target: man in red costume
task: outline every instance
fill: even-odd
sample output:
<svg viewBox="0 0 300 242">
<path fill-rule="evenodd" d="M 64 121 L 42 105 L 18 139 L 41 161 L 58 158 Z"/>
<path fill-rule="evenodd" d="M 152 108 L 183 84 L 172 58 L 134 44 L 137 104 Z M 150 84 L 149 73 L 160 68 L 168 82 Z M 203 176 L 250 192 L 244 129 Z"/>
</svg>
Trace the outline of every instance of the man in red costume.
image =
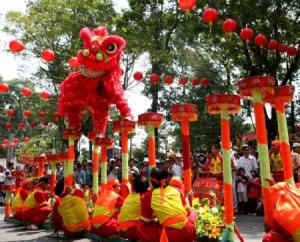
<svg viewBox="0 0 300 242">
<path fill-rule="evenodd" d="M 123 197 L 119 195 L 121 191 L 121 185 L 117 179 L 111 178 L 104 189 L 99 195 L 94 208 L 91 220 L 92 222 L 92 228 L 91 232 L 99 236 L 104 237 L 108 237 L 119 232 L 119 230 L 117 221 L 117 217 L 119 213 L 124 201 Z"/>
<path fill-rule="evenodd" d="M 220 153 L 220 146 L 216 145 L 213 145 L 211 149 L 211 156 L 208 157 L 208 160 L 203 169 L 204 171 L 208 173 L 210 177 L 214 177 L 220 180 L 224 179 L 223 178 L 223 161 L 222 157 Z"/>
<path fill-rule="evenodd" d="M 184 207 L 185 199 L 175 187 L 167 186 L 166 181 L 168 177 L 168 172 L 165 170 L 157 168 L 153 168 L 150 175 L 151 182 L 153 189 L 147 192 L 142 200 L 141 207 L 142 205 L 142 219 L 144 223 L 138 227 L 138 236 L 142 242 L 164 242 L 168 241 L 185 242 L 191 242 L 195 240 L 195 213 L 189 210 L 189 208 Z"/>
<path fill-rule="evenodd" d="M 40 225 L 44 223 L 48 217 L 51 211 L 50 207 L 48 203 L 48 197 L 49 179 L 46 177 L 41 177 L 38 183 L 37 188 L 32 191 L 27 197 L 24 203 L 24 213 L 23 213 L 25 222 L 26 220 L 30 224 L 26 227 L 31 230 L 36 230 L 38 229 L 37 225 Z"/>
<path fill-rule="evenodd" d="M 70 187 L 66 187 L 64 190 L 64 179 L 56 185 L 55 189 L 55 193 L 57 196 L 53 207 L 52 218 L 52 224 L 53 232 L 50 236 L 54 238 L 59 238 L 59 230 L 63 230 L 65 235 L 72 238 L 76 237 L 80 237 L 89 226 L 89 218 L 87 206 L 84 200 L 84 194 L 81 190 L 77 188 L 73 189 Z"/>
</svg>

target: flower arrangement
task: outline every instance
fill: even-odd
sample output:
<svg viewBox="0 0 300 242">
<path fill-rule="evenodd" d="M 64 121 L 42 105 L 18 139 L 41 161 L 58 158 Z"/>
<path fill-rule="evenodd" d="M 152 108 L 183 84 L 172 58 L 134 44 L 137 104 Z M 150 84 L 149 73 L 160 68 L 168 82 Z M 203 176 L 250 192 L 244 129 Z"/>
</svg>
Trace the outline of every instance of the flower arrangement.
<svg viewBox="0 0 300 242">
<path fill-rule="evenodd" d="M 222 232 L 225 226 L 224 221 L 224 207 L 222 206 L 217 206 L 215 202 L 212 207 L 209 200 L 210 199 L 205 198 L 200 201 L 200 203 L 194 204 L 194 207 L 198 215 L 198 216 L 195 222 L 196 226 L 196 233 L 200 241 L 218 241 L 222 234 Z"/>
</svg>

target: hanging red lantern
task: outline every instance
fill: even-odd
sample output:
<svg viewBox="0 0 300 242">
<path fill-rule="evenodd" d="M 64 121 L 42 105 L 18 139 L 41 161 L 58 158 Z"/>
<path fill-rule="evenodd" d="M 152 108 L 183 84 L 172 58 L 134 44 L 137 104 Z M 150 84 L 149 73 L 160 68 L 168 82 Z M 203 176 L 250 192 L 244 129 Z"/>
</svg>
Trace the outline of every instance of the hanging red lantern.
<svg viewBox="0 0 300 242">
<path fill-rule="evenodd" d="M 9 86 L 6 84 L 0 84 L 0 93 L 7 93 L 9 90 Z"/>
<path fill-rule="evenodd" d="M 12 128 L 12 124 L 10 122 L 6 122 L 5 127 L 7 128 L 5 129 L 9 129 L 8 130 Z"/>
<path fill-rule="evenodd" d="M 19 138 L 14 138 L 14 143 L 17 144 L 19 143 Z"/>
<path fill-rule="evenodd" d="M 46 114 L 47 113 L 43 111 L 39 111 L 38 113 L 38 117 L 41 119 L 45 118 Z"/>
<path fill-rule="evenodd" d="M 36 121 L 32 121 L 30 124 L 30 125 L 32 128 L 37 127 L 38 123 Z"/>
<path fill-rule="evenodd" d="M 183 86 L 187 84 L 188 83 L 188 79 L 185 77 L 180 77 L 179 82 L 179 84 Z"/>
<path fill-rule="evenodd" d="M 23 129 L 26 127 L 26 123 L 22 121 L 20 123 L 19 121 L 19 126 L 22 130 Z"/>
<path fill-rule="evenodd" d="M 228 18 L 230 19 L 226 19 L 223 23 L 223 24 L 222 28 L 224 32 L 229 34 L 230 35 L 233 33 L 231 32 L 235 32 L 237 28 L 237 23 L 234 19 Z"/>
<path fill-rule="evenodd" d="M 243 28 L 240 32 L 240 38 L 248 44 L 250 40 L 254 37 L 254 32 L 251 28 L 245 27 L 247 28 Z"/>
<path fill-rule="evenodd" d="M 150 79 L 150 80 L 152 84 L 157 84 L 160 80 L 160 76 L 158 74 L 155 73 L 151 74 Z"/>
<path fill-rule="evenodd" d="M 8 110 L 7 108 L 7 112 L 6 110 L 8 116 L 11 117 L 13 117 L 15 113 L 15 110 L 10 108 Z"/>
<path fill-rule="evenodd" d="M 181 10 L 188 13 L 189 12 L 195 7 L 195 0 L 179 0 L 179 2 L 178 3 Z"/>
<path fill-rule="evenodd" d="M 199 79 L 195 78 L 193 78 L 192 81 L 191 81 L 193 86 L 196 86 L 200 84 L 200 83 Z"/>
<path fill-rule="evenodd" d="M 285 44 L 279 44 L 278 47 L 278 51 L 281 53 L 286 53 L 288 49 L 288 46 Z"/>
<path fill-rule="evenodd" d="M 279 45 L 278 41 L 274 39 L 272 39 L 268 42 L 268 46 L 267 46 L 269 50 L 273 51 L 271 52 L 276 52 L 277 49 Z"/>
<path fill-rule="evenodd" d="M 3 139 L 2 143 L 4 144 L 8 144 L 9 140 L 8 142 L 8 139 Z"/>
<path fill-rule="evenodd" d="M 49 62 L 53 61 L 55 58 L 55 54 L 52 50 L 48 49 L 47 49 L 43 51 L 42 50 L 41 56 L 44 61 Z"/>
<path fill-rule="evenodd" d="M 43 99 L 49 99 L 50 95 L 50 93 L 46 91 L 42 91 L 40 94 L 40 97 Z"/>
<path fill-rule="evenodd" d="M 24 119 L 25 118 L 30 118 L 32 114 L 32 112 L 27 110 L 23 112 Z"/>
<path fill-rule="evenodd" d="M 142 80 L 143 79 L 143 75 L 142 72 L 137 71 L 137 73 L 136 71 L 133 75 L 133 78 L 138 81 Z"/>
<path fill-rule="evenodd" d="M 78 57 L 71 57 L 68 61 L 68 63 L 71 69 L 72 68 L 76 68 L 80 67 L 80 64 L 77 58 Z"/>
<path fill-rule="evenodd" d="M 49 122 L 48 121 L 44 121 L 43 124 L 43 126 L 47 127 L 49 124 Z"/>
<path fill-rule="evenodd" d="M 15 148 L 15 143 L 12 143 L 9 145 L 11 149 Z"/>
<path fill-rule="evenodd" d="M 23 45 L 22 41 L 16 39 L 9 42 L 9 49 L 14 53 L 19 53 L 24 50 L 24 43 Z"/>
<path fill-rule="evenodd" d="M 59 118 L 60 116 L 59 112 L 54 112 L 52 116 L 55 118 Z"/>
<path fill-rule="evenodd" d="M 22 88 L 21 92 L 23 96 L 27 97 L 32 95 L 32 91 L 28 88 Z"/>
<path fill-rule="evenodd" d="M 287 53 L 289 56 L 293 56 L 297 55 L 297 50 L 298 52 L 297 48 L 293 47 L 288 47 L 287 52 Z"/>
<path fill-rule="evenodd" d="M 2 149 L 6 149 L 7 148 L 7 144 L 3 143 L 4 144 L 1 144 Z"/>
<path fill-rule="evenodd" d="M 209 24 L 210 28 L 210 33 L 211 31 L 211 27 L 213 24 L 213 23 L 217 21 L 219 15 L 216 9 L 212 8 L 209 8 L 205 9 L 202 15 L 202 17 L 203 21 Z"/>
<path fill-rule="evenodd" d="M 254 43 L 260 47 L 260 48 L 264 48 L 263 47 L 267 42 L 267 38 L 266 36 L 262 34 L 259 34 L 255 37 L 254 42 Z"/>
<path fill-rule="evenodd" d="M 60 120 L 56 119 L 52 122 L 57 125 L 59 122 L 59 121 Z"/>
<path fill-rule="evenodd" d="M 201 85 L 205 87 L 208 85 L 209 81 L 207 78 L 203 78 L 201 81 Z"/>
<path fill-rule="evenodd" d="M 26 143 L 31 139 L 29 137 L 24 137 L 24 142 Z"/>
<path fill-rule="evenodd" d="M 171 85 L 173 83 L 174 79 L 173 77 L 169 75 L 170 76 L 166 76 L 164 79 L 164 82 L 169 85 Z"/>
</svg>

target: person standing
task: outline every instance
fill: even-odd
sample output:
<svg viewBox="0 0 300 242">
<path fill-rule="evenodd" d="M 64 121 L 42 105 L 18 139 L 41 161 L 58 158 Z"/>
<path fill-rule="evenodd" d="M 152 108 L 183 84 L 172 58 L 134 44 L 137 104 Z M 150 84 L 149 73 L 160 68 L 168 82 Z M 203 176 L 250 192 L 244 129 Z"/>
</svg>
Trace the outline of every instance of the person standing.
<svg viewBox="0 0 300 242">
<path fill-rule="evenodd" d="M 269 156 L 270 158 L 270 165 L 271 171 L 273 174 L 273 175 L 275 182 L 283 182 L 284 180 L 283 167 L 282 162 L 282 158 L 280 152 L 280 141 L 278 140 L 274 140 L 272 143 Z"/>
<path fill-rule="evenodd" d="M 205 166 L 204 167 L 204 171 L 206 171 L 211 177 L 215 177 L 220 180 L 224 179 L 223 178 L 223 161 L 222 157 L 220 153 L 220 146 L 218 145 L 213 145 L 211 149 L 211 154 L 208 158 L 208 160 Z"/>
<path fill-rule="evenodd" d="M 245 171 L 245 175 L 249 177 L 253 177 L 251 175 L 251 171 L 254 170 L 257 172 L 258 172 L 258 164 L 256 159 L 254 156 L 250 155 L 250 150 L 248 145 L 244 144 L 242 147 L 243 156 L 241 156 L 237 162 L 238 167 L 243 168 L 244 168 Z"/>
<path fill-rule="evenodd" d="M 175 176 L 182 177 L 183 173 L 182 160 L 182 155 L 180 153 L 176 153 L 174 160 L 174 162 L 172 166 L 171 165 L 171 170 L 172 176 Z"/>
<path fill-rule="evenodd" d="M 293 169 L 295 182 L 299 182 L 300 180 L 298 178 L 298 171 L 300 167 L 300 143 L 294 143 L 292 147 L 291 157 L 292 159 L 292 167 Z"/>
<path fill-rule="evenodd" d="M 77 166 L 77 171 L 76 169 L 74 176 L 75 174 L 75 179 L 78 184 L 82 185 L 83 188 L 86 183 L 86 174 L 84 170 L 82 168 L 82 164 L 78 163 Z"/>
</svg>

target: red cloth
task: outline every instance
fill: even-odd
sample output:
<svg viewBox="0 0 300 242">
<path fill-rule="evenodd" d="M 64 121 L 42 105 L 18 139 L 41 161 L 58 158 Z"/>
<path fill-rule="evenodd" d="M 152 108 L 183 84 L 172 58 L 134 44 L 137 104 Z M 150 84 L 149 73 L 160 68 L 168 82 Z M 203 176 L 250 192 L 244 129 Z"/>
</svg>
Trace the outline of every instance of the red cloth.
<svg viewBox="0 0 300 242">
<path fill-rule="evenodd" d="M 48 199 L 47 193 L 45 191 L 41 190 L 36 190 L 34 194 L 34 199 L 35 197 L 36 202 L 41 203 L 43 203 L 47 201 Z"/>
<path fill-rule="evenodd" d="M 32 224 L 37 225 L 43 224 L 48 217 L 51 211 L 51 209 L 47 206 L 42 206 L 44 207 L 40 207 L 32 209 L 31 209 L 24 211 L 23 215 L 24 220 L 27 221 Z"/>
<path fill-rule="evenodd" d="M 83 191 L 79 190 L 81 189 L 77 189 L 71 194 L 78 197 L 84 199 L 84 195 Z"/>
<path fill-rule="evenodd" d="M 91 232 L 101 237 L 109 237 L 114 234 L 119 233 L 118 224 L 116 219 L 114 217 L 107 222 L 102 225 L 98 228 L 97 229 L 92 226 L 92 228 Z"/>
<path fill-rule="evenodd" d="M 255 179 L 251 179 L 248 186 L 248 190 L 249 190 L 248 194 L 248 198 L 252 198 L 255 199 L 259 198 L 260 194 L 260 182 L 259 178 L 253 178 Z"/>
<path fill-rule="evenodd" d="M 28 190 L 23 188 L 20 188 L 19 193 L 22 200 L 25 201 L 29 194 Z"/>
<path fill-rule="evenodd" d="M 196 239 L 195 232 L 195 224 L 194 222 L 196 218 L 196 213 L 192 211 L 188 221 L 188 222 L 184 228 L 180 230 L 179 229 L 169 228 L 168 227 L 165 229 L 169 242 L 174 242 L 172 241 L 181 242 L 192 242 Z M 162 229 L 162 225 L 161 227 L 158 223 L 143 223 L 137 228 L 137 232 L 139 239 L 143 242 L 159 242 Z"/>
<path fill-rule="evenodd" d="M 141 213 L 142 217 L 143 217 L 150 220 L 153 218 L 153 211 L 151 207 L 151 202 L 152 194 L 153 190 L 148 190 L 141 199 Z"/>
<path fill-rule="evenodd" d="M 14 215 L 13 217 L 15 217 L 13 218 L 19 221 L 23 221 L 23 211 L 17 211 Z"/>
<path fill-rule="evenodd" d="M 124 237 L 131 240 L 139 240 L 139 238 L 137 233 L 137 229 L 141 224 L 142 226 L 142 222 L 140 221 L 136 221 L 135 224 L 136 225 L 129 228 L 124 232 L 125 231 L 120 230 L 120 234 Z"/>
</svg>

